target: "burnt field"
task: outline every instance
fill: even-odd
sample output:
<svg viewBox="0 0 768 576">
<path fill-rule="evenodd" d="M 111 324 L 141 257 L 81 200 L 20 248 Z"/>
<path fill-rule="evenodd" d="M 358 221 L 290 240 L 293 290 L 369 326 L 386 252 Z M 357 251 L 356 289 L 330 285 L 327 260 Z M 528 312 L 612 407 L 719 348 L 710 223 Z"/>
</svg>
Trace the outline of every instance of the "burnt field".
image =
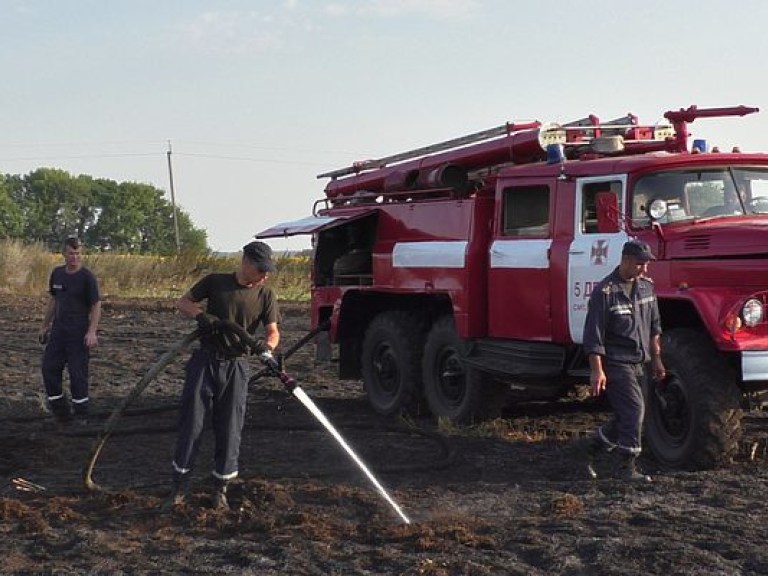
<svg viewBox="0 0 768 576">
<path fill-rule="evenodd" d="M 86 425 L 57 425 L 43 412 L 39 346 L 36 337 L 45 299 L 5 296 L 0 307 L 0 389 L 0 572 L 17 574 L 214 573 L 282 575 L 469 575 L 768 574 L 767 520 L 768 461 L 764 455 L 763 414 L 753 414 L 744 421 L 748 440 L 739 459 L 723 470 L 692 472 L 660 470 L 647 455 L 642 463 L 655 477 L 650 485 L 626 485 L 610 479 L 588 480 L 568 448 L 571 436 L 586 432 L 609 415 L 600 403 L 580 401 L 512 405 L 500 419 L 481 427 L 441 429 L 430 419 L 384 420 L 369 410 L 359 383 L 337 381 L 333 365 L 315 365 L 311 344 L 295 353 L 285 365 L 373 471 L 412 522 L 404 524 L 323 428 L 273 377 L 252 381 L 239 477 L 232 489 L 232 511 L 218 513 L 208 507 L 212 438 L 206 433 L 194 478 L 191 501 L 169 515 L 159 511 L 169 483 L 171 453 L 175 439 L 176 404 L 183 378 L 184 353 L 157 377 L 127 411 L 101 453 L 92 476 L 103 490 L 88 492 L 83 486 L 83 469 L 106 418 L 158 359 L 193 329 L 194 324 L 175 313 L 171 302 L 105 301 L 99 348 L 93 354 L 91 368 L 93 419 Z M 285 304 L 283 348 L 297 342 L 309 329 L 306 305 Z"/>
</svg>

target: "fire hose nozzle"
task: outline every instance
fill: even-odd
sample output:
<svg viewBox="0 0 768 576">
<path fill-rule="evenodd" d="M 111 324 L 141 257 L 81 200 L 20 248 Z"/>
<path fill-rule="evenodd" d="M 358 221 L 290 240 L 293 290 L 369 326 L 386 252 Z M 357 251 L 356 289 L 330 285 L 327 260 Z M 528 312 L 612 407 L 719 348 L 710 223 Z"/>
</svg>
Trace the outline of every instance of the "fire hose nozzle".
<svg viewBox="0 0 768 576">
<path fill-rule="evenodd" d="M 271 351 L 264 351 L 258 355 L 259 360 L 266 366 L 276 372 L 280 372 L 280 368 L 278 363 Z"/>
<path fill-rule="evenodd" d="M 271 351 L 265 351 L 258 355 L 259 360 L 277 377 L 289 392 L 292 392 L 297 386 L 295 379 L 284 372 L 280 364 Z"/>
</svg>

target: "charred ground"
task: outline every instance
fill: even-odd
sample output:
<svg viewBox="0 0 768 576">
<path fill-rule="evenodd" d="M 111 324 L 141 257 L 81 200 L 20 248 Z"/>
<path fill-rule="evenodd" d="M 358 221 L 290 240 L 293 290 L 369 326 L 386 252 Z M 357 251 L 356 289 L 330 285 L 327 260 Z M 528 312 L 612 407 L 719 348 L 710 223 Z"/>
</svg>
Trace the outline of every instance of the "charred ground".
<svg viewBox="0 0 768 576">
<path fill-rule="evenodd" d="M 651 485 L 628 486 L 612 480 L 588 481 L 568 449 L 569 436 L 588 430 L 608 415 L 600 404 L 576 401 L 514 406 L 502 418 L 482 428 L 437 430 L 432 420 L 393 421 L 379 418 L 368 409 L 359 383 L 340 383 L 332 366 L 314 365 L 311 345 L 291 356 L 286 366 L 368 464 L 413 522 L 405 526 L 309 413 L 272 378 L 253 382 L 241 459 L 241 477 L 233 487 L 232 512 L 220 513 L 208 508 L 211 437 L 207 433 L 199 460 L 190 504 L 168 515 L 158 511 L 168 485 L 177 401 L 183 377 L 184 354 L 163 372 L 130 408 L 100 455 L 93 478 L 106 490 L 88 493 L 82 486 L 82 469 L 105 418 L 160 357 L 194 327 L 165 301 L 106 301 L 99 346 L 91 361 L 94 417 L 88 426 L 57 426 L 43 412 L 36 333 L 45 299 L 5 296 L 0 307 L 0 387 L 0 550 L 3 573 L 166 573 L 446 575 L 531 574 L 768 574 L 766 511 L 768 461 L 743 457 L 726 469 L 701 472 L 658 471 L 649 458 L 643 463 L 656 473 Z M 309 330 L 307 306 L 287 304 L 282 329 L 284 346 L 294 343 Z M 762 414 L 747 419 L 748 433 L 761 434 Z"/>
</svg>

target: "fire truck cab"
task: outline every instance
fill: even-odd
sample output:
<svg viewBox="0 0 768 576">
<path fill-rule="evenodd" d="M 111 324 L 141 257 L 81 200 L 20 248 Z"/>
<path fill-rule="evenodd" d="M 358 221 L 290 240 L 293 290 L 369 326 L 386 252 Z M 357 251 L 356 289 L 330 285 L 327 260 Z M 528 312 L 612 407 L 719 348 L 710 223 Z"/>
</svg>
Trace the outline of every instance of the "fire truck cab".
<svg viewBox="0 0 768 576">
<path fill-rule="evenodd" d="M 580 344 L 591 289 L 618 265 L 623 242 L 632 237 L 648 242 L 657 258 L 648 268 L 655 285 L 663 323 L 663 360 L 670 376 L 663 382 L 648 382 L 645 441 L 659 461 L 677 467 L 711 467 L 728 462 L 738 448 L 742 410 L 768 390 L 768 323 L 764 317 L 768 291 L 768 155 L 688 149 L 688 124 L 701 117 L 748 115 L 758 109 L 743 107 L 700 109 L 694 106 L 664 114 L 670 124 L 642 127 L 632 115 L 602 124 L 594 115 L 565 125 L 509 124 L 456 139 L 319 175 L 331 179 L 311 216 L 259 232 L 258 239 L 303 233 L 313 235 L 312 326 L 330 321 L 329 341 L 338 345 L 340 378 L 361 379 L 372 408 L 385 416 L 425 407 L 436 416 L 460 422 L 495 416 L 508 400 L 563 397 L 589 379 L 588 363 Z"/>
</svg>

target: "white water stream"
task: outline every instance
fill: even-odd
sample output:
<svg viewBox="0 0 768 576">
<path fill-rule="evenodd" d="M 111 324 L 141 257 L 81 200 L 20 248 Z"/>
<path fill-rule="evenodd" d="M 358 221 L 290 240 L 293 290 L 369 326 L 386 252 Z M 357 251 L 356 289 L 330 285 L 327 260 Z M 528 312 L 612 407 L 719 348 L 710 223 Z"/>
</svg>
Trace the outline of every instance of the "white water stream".
<svg viewBox="0 0 768 576">
<path fill-rule="evenodd" d="M 297 386 L 291 391 L 296 397 L 317 419 L 332 435 L 358 466 L 365 474 L 381 495 L 396 512 L 403 521 L 407 524 L 411 523 L 398 505 L 390 496 L 364 463 L 353 450 L 312 400 L 299 386 Z"/>
</svg>

